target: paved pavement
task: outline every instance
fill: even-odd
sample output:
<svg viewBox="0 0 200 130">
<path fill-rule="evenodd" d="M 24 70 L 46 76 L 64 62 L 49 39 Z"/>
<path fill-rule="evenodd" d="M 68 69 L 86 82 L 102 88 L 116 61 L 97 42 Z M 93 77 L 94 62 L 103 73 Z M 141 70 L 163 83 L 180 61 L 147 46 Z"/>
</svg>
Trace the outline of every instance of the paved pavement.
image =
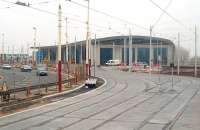
<svg viewBox="0 0 200 130">
<path fill-rule="evenodd" d="M 185 77 L 180 78 L 176 77 L 174 79 L 173 90 L 170 76 L 161 76 L 160 78 L 156 75 L 152 75 L 151 79 L 148 74 L 141 74 L 125 72 L 119 72 L 104 68 L 105 69 L 98 69 L 97 74 L 98 76 L 103 77 L 107 80 L 107 84 L 104 86 L 80 95 L 40 107 L 20 113 L 0 118 L 0 130 L 160 130 L 169 128 L 171 124 L 177 120 L 187 105 L 199 90 L 199 82 L 194 79 Z"/>
<path fill-rule="evenodd" d="M 193 99 L 187 106 L 185 111 L 184 112 L 180 117 L 179 119 L 172 128 L 172 130 L 200 130 L 200 92 L 198 92 L 198 93 Z"/>
</svg>

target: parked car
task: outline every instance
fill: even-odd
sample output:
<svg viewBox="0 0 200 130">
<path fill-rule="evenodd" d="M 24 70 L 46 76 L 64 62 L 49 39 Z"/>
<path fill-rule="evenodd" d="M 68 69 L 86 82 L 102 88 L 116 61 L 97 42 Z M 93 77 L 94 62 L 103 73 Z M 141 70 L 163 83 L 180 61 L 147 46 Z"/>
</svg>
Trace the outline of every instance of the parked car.
<svg viewBox="0 0 200 130">
<path fill-rule="evenodd" d="M 13 67 L 11 65 L 7 64 L 3 64 L 2 67 L 4 69 L 11 69 Z"/>
<path fill-rule="evenodd" d="M 21 68 L 21 72 L 31 72 L 32 71 L 32 67 L 29 65 L 22 65 Z"/>
<path fill-rule="evenodd" d="M 39 67 L 37 67 L 36 75 L 39 76 L 48 76 L 48 74 L 47 67 L 41 66 Z"/>
<path fill-rule="evenodd" d="M 110 60 L 106 62 L 106 65 L 111 66 L 115 66 L 120 65 L 120 60 Z"/>
</svg>

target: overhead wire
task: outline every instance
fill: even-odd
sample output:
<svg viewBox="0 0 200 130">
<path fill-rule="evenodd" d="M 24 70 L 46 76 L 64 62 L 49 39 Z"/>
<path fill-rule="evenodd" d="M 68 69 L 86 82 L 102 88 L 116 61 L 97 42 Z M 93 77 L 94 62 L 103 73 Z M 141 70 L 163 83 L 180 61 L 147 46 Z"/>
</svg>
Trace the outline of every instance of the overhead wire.
<svg viewBox="0 0 200 130">
<path fill-rule="evenodd" d="M 29 3 L 27 4 L 32 5 L 39 5 L 52 3 L 58 1 L 56 0 L 48 0 L 50 1 L 45 1 L 34 3 L 29 4 L 31 3 Z M 17 5 L 13 6 L 9 6 L 1 8 L 0 9 L 7 9 L 19 6 Z M 0 0 L 0 1 L 13 4 L 15 2 L 11 2 L 7 0 Z"/>
<path fill-rule="evenodd" d="M 158 18 L 152 26 L 155 27 L 159 22 L 165 13 L 162 11 L 162 12 L 159 16 Z M 165 6 L 165 10 L 167 10 L 171 4 L 172 2 L 172 0 L 169 0 L 169 1 L 166 7 Z"/>
<path fill-rule="evenodd" d="M 119 18 L 115 16 L 113 16 L 107 13 L 91 8 L 89 9 L 91 10 L 98 13 L 102 14 L 106 16 L 120 21 L 124 23 L 130 24 L 142 29 L 150 31 L 149 30 L 149 29 L 134 23 L 132 23 L 126 20 Z M 34 6 L 25 6 L 23 7 L 28 7 L 41 12 L 51 14 L 49 15 L 59 16 L 55 13 L 53 13 L 49 11 L 33 7 Z M 160 20 L 163 14 L 167 14 L 167 15 L 172 17 L 172 18 L 178 22 L 180 21 L 177 20 L 167 12 L 154 2 L 151 0 L 149 1 L 151 1 L 160 8 L 163 12 L 160 16 L 158 20 L 154 23 L 158 23 Z M 42 4 L 46 4 L 48 3 L 58 1 L 56 0 L 52 0 L 50 1 L 39 2 L 37 3 L 31 4 L 29 5 Z M 82 21 L 77 19 L 67 17 L 70 19 L 68 20 L 70 20 L 78 22 L 84 24 L 86 23 L 86 21 Z M 109 30 L 109 27 L 104 27 L 99 25 L 93 24 L 89 24 L 91 25 L 99 28 L 103 28 L 107 30 Z M 78 5 L 82 7 L 87 8 L 87 6 L 81 4 L 73 1 L 69 1 L 72 3 Z M 6 0 L 1 0 L 1 1 L 13 4 L 17 4 L 16 3 Z M 114 33 L 122 33 L 118 31 L 117 31 Z M 171 3 L 170 1 L 169 4 L 167 5 L 168 7 Z M 162 33 L 156 33 L 159 34 L 163 35 Z M 10 8 L 12 7 L 8 7 L 6 8 Z M 112 28 L 110 29 L 114 31 Z M 183 23 L 182 25 L 184 25 Z M 165 35 L 167 34 L 163 34 Z"/>
<path fill-rule="evenodd" d="M 156 3 L 152 0 L 149 0 L 152 4 L 161 10 L 169 17 L 174 21 L 188 30 L 192 31 L 191 30 L 190 28 L 189 28 L 179 20 L 177 19 L 169 13 L 164 9 L 161 7 Z"/>
<path fill-rule="evenodd" d="M 140 28 L 144 30 L 150 30 L 147 28 L 142 26 L 128 21 L 123 19 L 109 14 L 102 11 L 100 11 L 96 9 L 90 7 L 89 9 L 92 11 L 97 12 L 95 13 L 99 13 L 106 16 L 110 18 L 112 18 L 116 20 L 118 20 L 124 23 L 131 24 L 129 25 L 134 25 L 136 27 Z M 89 8 L 87 6 L 74 1 L 69 1 L 69 2 L 80 6 L 84 8 Z"/>
<path fill-rule="evenodd" d="M 29 4 L 29 6 L 25 6 L 23 7 L 32 8 L 30 9 L 36 10 L 40 12 L 46 13 L 54 16 L 59 16 L 57 14 L 49 11 L 37 8 L 36 8 L 32 6 L 30 6 L 34 4 Z M 84 21 L 72 18 L 68 17 L 66 17 L 70 20 L 75 21 L 85 25 L 86 23 L 86 21 Z M 107 30 L 109 29 L 106 27 L 95 24 L 91 24 L 89 25 L 94 26 L 102 29 L 103 28 Z M 16 5 L 16 3 L 14 2 L 9 1 L 5 0 L 1 0 L 1 1 Z M 45 3 L 50 3 L 46 1 Z M 114 33 L 119 33 L 117 31 Z M 20 6 L 22 5 L 18 5 L 16 6 Z M 67 18 L 65 17 L 63 16 L 63 18 Z M 53 0 L 51 1 L 56 1 L 54 0 Z M 114 31 L 115 30 L 111 29 L 112 30 Z"/>
<path fill-rule="evenodd" d="M 97 12 L 95 13 L 99 13 L 106 16 L 110 18 L 112 18 L 116 20 L 118 20 L 122 22 L 127 24 L 134 25 L 136 27 L 140 28 L 144 30 L 149 31 L 149 28 L 144 27 L 140 25 L 133 23 L 123 19 L 109 14 L 102 11 L 100 11 L 96 9 L 90 7 L 89 9 L 92 11 Z M 180 21 L 177 20 L 167 12 L 163 9 L 160 7 L 160 8 L 163 12 L 159 17 L 155 23 L 154 22 L 155 26 L 161 19 L 163 15 L 167 13 L 168 15 L 172 17 L 172 18 L 178 22 Z M 87 6 L 74 1 L 67 1 L 69 2 L 84 8 L 88 8 Z M 166 5 L 166 9 L 169 7 L 172 2 L 172 0 L 170 0 L 167 6 Z M 165 34 L 161 34 L 163 33 L 155 32 L 158 34 L 167 35 Z M 186 27 L 183 23 L 182 25 Z"/>
</svg>

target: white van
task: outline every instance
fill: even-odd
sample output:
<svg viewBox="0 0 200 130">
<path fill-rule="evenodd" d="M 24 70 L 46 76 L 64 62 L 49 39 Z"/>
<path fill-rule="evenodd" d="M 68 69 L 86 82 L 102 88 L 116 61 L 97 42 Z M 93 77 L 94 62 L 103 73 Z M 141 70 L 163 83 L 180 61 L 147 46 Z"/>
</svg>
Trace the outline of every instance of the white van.
<svg viewBox="0 0 200 130">
<path fill-rule="evenodd" d="M 110 60 L 106 62 L 106 65 L 111 66 L 115 66 L 120 65 L 120 60 Z"/>
</svg>

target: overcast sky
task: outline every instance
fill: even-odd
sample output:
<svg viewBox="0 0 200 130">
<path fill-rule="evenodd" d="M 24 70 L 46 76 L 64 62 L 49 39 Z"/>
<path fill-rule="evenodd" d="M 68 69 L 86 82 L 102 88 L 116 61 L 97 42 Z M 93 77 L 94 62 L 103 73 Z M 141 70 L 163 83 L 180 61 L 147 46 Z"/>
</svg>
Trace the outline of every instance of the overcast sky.
<svg viewBox="0 0 200 130">
<path fill-rule="evenodd" d="M 115 19 L 112 17 L 92 11 L 90 17 L 91 24 L 90 28 L 93 38 L 95 33 L 99 37 L 103 37 L 117 35 L 128 35 L 128 29 L 131 28 L 133 35 L 149 35 L 149 27 L 154 24 L 162 13 L 163 12 L 159 9 L 148 0 L 90 0 L 90 6 L 97 10 L 118 18 L 123 19 L 121 20 Z M 25 51 L 27 44 L 33 45 L 33 27 L 36 27 L 38 31 L 37 36 L 37 41 L 41 43 L 41 46 L 48 45 L 55 45 L 57 38 L 57 17 L 53 15 L 30 8 L 15 5 L 11 3 L 7 3 L 0 0 L 0 34 L 5 33 L 5 50 L 8 51 L 8 45 L 11 52 L 14 45 L 15 52 L 19 52 L 22 45 Z M 179 31 L 181 35 L 181 46 L 190 51 L 192 56 L 194 53 L 194 27 L 196 23 L 199 33 L 200 13 L 200 0 L 152 0 L 176 19 L 182 23 L 178 23 L 164 13 L 161 19 L 156 25 L 153 30 L 153 35 L 173 40 L 177 45 L 177 36 Z M 84 40 L 86 36 L 86 25 L 85 25 L 87 9 L 71 2 L 67 2 L 64 0 L 60 0 L 63 13 L 62 44 L 66 43 L 65 42 L 66 23 L 64 17 L 69 17 L 68 25 L 69 41 L 73 42 L 76 36 L 77 40 Z M 32 7 L 54 13 L 58 13 L 58 1 L 54 0 L 20 0 L 20 1 L 32 4 Z M 87 5 L 86 0 L 71 0 L 82 5 Z M 42 4 L 36 4 L 42 2 L 49 2 L 50 3 Z M 18 0 L 6 0 L 11 2 L 15 2 Z M 200 51 L 200 47 L 198 44 L 198 51 Z M 130 21 L 128 23 L 124 21 Z M 0 51 L 1 49 L 1 43 L 0 45 Z M 1 35 L 0 39 L 2 39 Z"/>
</svg>

